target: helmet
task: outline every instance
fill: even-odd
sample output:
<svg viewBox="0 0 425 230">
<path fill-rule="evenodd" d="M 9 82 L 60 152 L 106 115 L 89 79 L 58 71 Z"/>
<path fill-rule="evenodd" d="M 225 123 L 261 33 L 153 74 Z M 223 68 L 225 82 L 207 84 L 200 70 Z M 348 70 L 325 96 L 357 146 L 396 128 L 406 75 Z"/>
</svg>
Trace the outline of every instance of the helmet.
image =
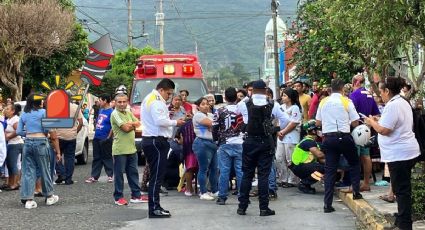
<svg viewBox="0 0 425 230">
<path fill-rule="evenodd" d="M 371 136 L 371 131 L 369 127 L 367 125 L 363 124 L 361 125 L 360 125 L 355 128 L 354 129 L 351 134 L 353 138 L 356 145 L 363 146 L 368 143 Z"/>
<path fill-rule="evenodd" d="M 127 90 L 126 86 L 122 85 L 118 86 L 115 90 L 115 95 L 120 94 L 126 94 L 127 96 Z"/>
<path fill-rule="evenodd" d="M 318 129 L 318 127 L 316 125 L 316 121 L 313 119 L 312 119 L 308 121 L 303 124 L 302 128 L 307 131 L 310 131 Z"/>
</svg>

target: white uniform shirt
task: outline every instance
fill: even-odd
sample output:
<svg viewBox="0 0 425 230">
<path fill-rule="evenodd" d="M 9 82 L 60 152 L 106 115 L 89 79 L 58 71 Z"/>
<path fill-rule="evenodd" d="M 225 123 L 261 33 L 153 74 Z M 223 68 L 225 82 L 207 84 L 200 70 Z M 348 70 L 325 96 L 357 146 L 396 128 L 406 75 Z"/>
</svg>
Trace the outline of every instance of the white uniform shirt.
<svg viewBox="0 0 425 230">
<path fill-rule="evenodd" d="M 297 125 L 295 129 L 285 135 L 281 141 L 278 137 L 278 140 L 281 143 L 293 144 L 296 144 L 300 142 L 300 137 L 301 127 L 300 123 L 302 122 L 303 116 L 298 106 L 296 105 L 292 105 L 289 107 L 286 106 L 286 104 L 279 105 L 283 111 L 288 114 L 289 118 L 288 122 L 284 123 L 280 123 L 280 128 L 282 129 L 286 127 L 290 122 L 297 123 Z"/>
<path fill-rule="evenodd" d="M 151 93 L 146 96 L 143 101 L 141 107 L 141 115 L 140 119 L 142 127 L 142 136 L 148 136 L 153 137 L 162 136 L 170 138 L 172 137 L 172 128 L 177 125 L 177 121 L 169 119 L 169 113 L 168 108 L 165 101 L 162 97 L 157 90 L 153 89 Z"/>
<path fill-rule="evenodd" d="M 420 155 L 419 145 L 412 130 L 413 124 L 413 117 L 411 108 L 407 101 L 400 97 L 400 95 L 396 95 L 385 106 L 379 122 L 380 125 L 393 131 L 388 136 L 384 135 L 378 134 L 378 141 L 381 153 L 381 160 L 384 162 L 388 162 L 403 161 L 413 159 Z"/>
<path fill-rule="evenodd" d="M 276 119 L 278 119 L 280 124 L 289 122 L 289 117 L 287 113 L 283 112 L 283 111 L 278 103 L 274 103 L 274 105 L 272 111 L 272 116 L 273 114 Z M 237 104 L 237 112 L 238 114 L 242 114 L 244 123 L 248 125 L 248 110 L 246 106 L 246 103 L 249 99 L 248 100 L 244 99 Z M 251 98 L 252 98 L 253 104 L 258 106 L 265 105 L 269 102 L 268 101 L 266 95 L 258 94 L 253 94 Z"/>
<path fill-rule="evenodd" d="M 328 98 L 323 100 L 319 105 L 316 116 L 316 120 L 322 121 L 322 131 L 325 135 L 325 133 L 337 132 L 350 133 L 350 126 L 351 122 L 358 120 L 360 118 L 356 110 L 352 101 L 347 98 L 342 98 L 343 96 L 339 93 L 333 93 Z M 343 100 L 349 100 L 348 104 L 348 108 L 344 108 Z"/>
</svg>

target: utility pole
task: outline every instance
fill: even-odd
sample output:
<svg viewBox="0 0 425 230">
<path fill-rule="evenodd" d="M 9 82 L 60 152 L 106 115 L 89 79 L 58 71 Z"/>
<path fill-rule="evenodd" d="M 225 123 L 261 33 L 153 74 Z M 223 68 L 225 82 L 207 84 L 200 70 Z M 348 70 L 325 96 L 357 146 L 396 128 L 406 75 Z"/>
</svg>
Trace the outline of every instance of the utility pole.
<svg viewBox="0 0 425 230">
<path fill-rule="evenodd" d="M 164 51 L 164 21 L 163 4 L 163 0 L 159 0 L 159 11 L 160 12 L 156 13 L 156 24 L 159 28 L 159 49 L 160 51 Z"/>
<path fill-rule="evenodd" d="M 273 24 L 274 52 L 275 72 L 275 87 L 276 91 L 274 92 L 278 93 L 279 91 L 279 59 L 278 46 L 277 23 L 277 16 L 278 12 L 277 7 L 278 7 L 278 3 L 276 0 L 272 0 L 271 5 L 272 16 Z"/>
<path fill-rule="evenodd" d="M 261 77 L 261 66 L 259 66 L 258 69 L 258 78 L 260 81 Z"/>
<path fill-rule="evenodd" d="M 133 44 L 132 43 L 132 38 L 133 40 L 132 35 L 132 5 L 131 0 L 127 0 L 128 16 L 128 45 L 130 48 Z"/>
</svg>

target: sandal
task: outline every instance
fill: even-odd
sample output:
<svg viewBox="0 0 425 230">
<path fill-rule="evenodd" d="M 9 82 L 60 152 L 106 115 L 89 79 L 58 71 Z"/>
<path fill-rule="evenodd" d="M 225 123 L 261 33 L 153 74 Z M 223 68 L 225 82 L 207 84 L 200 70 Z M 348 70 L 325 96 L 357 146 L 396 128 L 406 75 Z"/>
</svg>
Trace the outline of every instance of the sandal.
<svg viewBox="0 0 425 230">
<path fill-rule="evenodd" d="M 258 196 L 258 191 L 253 191 L 249 193 L 250 198 L 251 197 L 255 197 Z"/>
<path fill-rule="evenodd" d="M 394 196 L 393 196 L 391 199 L 389 195 L 383 195 L 379 196 L 379 198 L 380 199 L 389 203 L 394 203 L 395 201 L 396 200 Z"/>
<path fill-rule="evenodd" d="M 390 183 L 384 180 L 382 180 L 380 181 L 375 182 L 375 186 L 388 186 L 389 184 Z"/>
<path fill-rule="evenodd" d="M 34 197 L 43 197 L 43 196 L 42 192 L 35 192 L 34 195 Z"/>
<path fill-rule="evenodd" d="M 7 191 L 10 191 L 19 190 L 20 186 L 18 185 L 19 186 L 12 187 L 8 187 L 3 190 Z"/>
</svg>

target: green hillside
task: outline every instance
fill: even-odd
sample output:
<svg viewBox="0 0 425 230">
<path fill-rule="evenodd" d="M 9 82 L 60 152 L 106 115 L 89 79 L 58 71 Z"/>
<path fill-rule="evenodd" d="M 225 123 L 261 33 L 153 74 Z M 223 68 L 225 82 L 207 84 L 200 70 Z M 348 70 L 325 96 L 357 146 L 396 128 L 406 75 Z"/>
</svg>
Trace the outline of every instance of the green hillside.
<svg viewBox="0 0 425 230">
<path fill-rule="evenodd" d="M 265 27 L 270 17 L 270 1 L 262 0 L 216 0 L 212 1 L 204 0 L 163 0 L 163 6 L 165 17 L 165 52 L 170 53 L 195 53 L 196 42 L 198 46 L 198 54 L 206 72 L 208 72 L 235 62 L 243 65 L 247 71 L 255 75 L 262 63 L 263 57 L 263 40 Z M 98 38 L 100 34 L 110 32 L 114 40 L 113 45 L 115 50 L 124 48 L 127 44 L 127 0 L 74 0 L 77 7 L 77 17 L 85 22 L 91 40 Z M 144 21 L 144 32 L 150 36 L 136 39 L 132 43 L 137 47 L 142 47 L 146 45 L 157 47 L 159 34 L 155 22 L 155 13 L 158 0 L 145 1 L 141 0 L 133 0 L 133 37 L 141 34 Z M 295 16 L 297 0 L 282 1 L 279 9 L 281 17 L 289 23 Z"/>
</svg>

